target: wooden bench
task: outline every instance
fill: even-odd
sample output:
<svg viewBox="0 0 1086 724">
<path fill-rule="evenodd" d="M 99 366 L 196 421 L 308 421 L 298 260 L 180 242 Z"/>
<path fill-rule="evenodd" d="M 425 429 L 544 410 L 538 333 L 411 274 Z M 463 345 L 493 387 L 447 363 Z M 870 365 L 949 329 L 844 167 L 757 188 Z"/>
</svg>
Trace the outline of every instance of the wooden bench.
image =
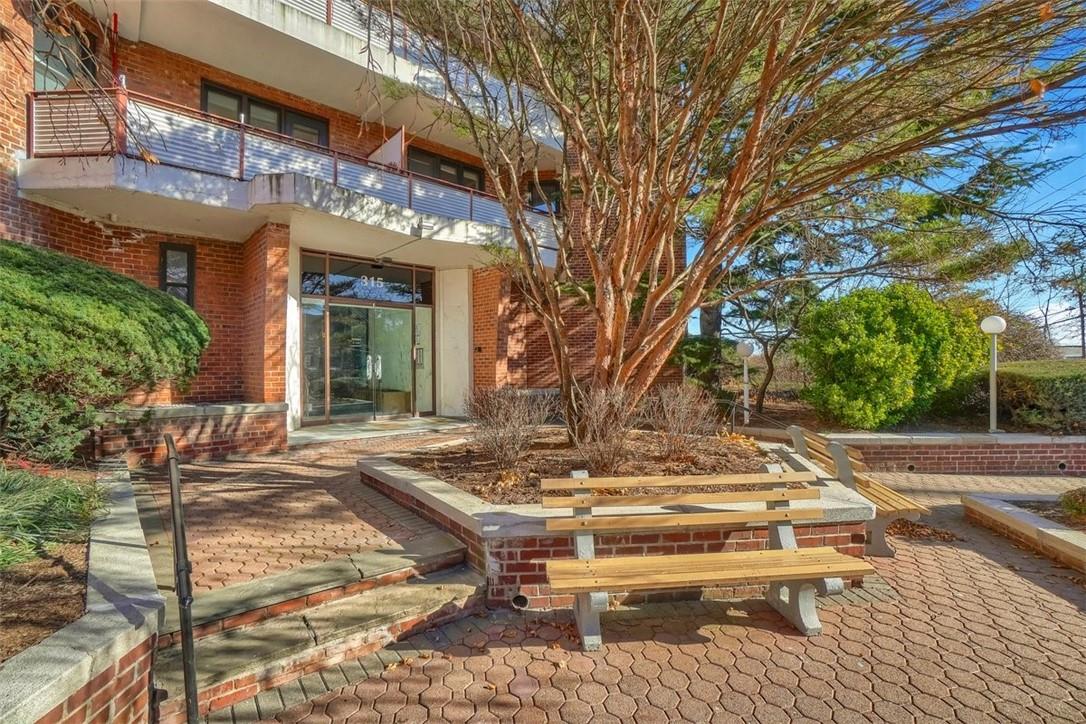
<svg viewBox="0 0 1086 724">
<path fill-rule="evenodd" d="M 855 448 L 836 442 L 798 426 L 790 426 L 788 430 L 797 454 L 815 463 L 874 504 L 876 508 L 876 518 L 868 524 L 868 533 L 865 554 L 872 556 L 893 557 L 896 552 L 886 539 L 886 527 L 896 519 L 918 520 L 919 516 L 931 512 L 926 507 L 914 500 L 891 489 L 870 476 L 868 466 L 863 462 L 862 453 Z"/>
<path fill-rule="evenodd" d="M 824 516 L 821 507 L 791 508 L 792 501 L 818 501 L 821 491 L 806 484 L 817 480 L 811 472 L 784 472 L 735 475 L 614 478 L 589 478 L 584 471 L 576 471 L 571 478 L 541 480 L 542 491 L 560 491 L 565 495 L 542 497 L 543 508 L 569 508 L 573 515 L 547 519 L 547 531 L 572 535 L 577 560 L 546 560 L 546 570 L 552 593 L 575 593 L 574 613 L 585 650 L 597 650 L 601 644 L 600 613 L 608 609 L 609 592 L 658 591 L 717 585 L 769 583 L 767 601 L 806 636 L 822 633 L 815 606 L 815 593 L 829 594 L 843 591 L 843 578 L 861 577 L 874 571 L 866 561 L 840 553 L 831 547 L 798 548 L 792 521 L 818 521 Z M 768 550 L 671 555 L 595 558 L 595 536 L 647 530 L 681 530 L 699 526 L 738 527 L 768 522 Z M 675 494 L 598 494 L 642 488 L 685 488 L 722 485 L 742 486 L 745 490 Z M 628 515 L 593 514 L 593 508 L 664 507 L 668 511 Z M 734 505 L 741 503 L 765 504 L 763 508 L 729 510 L 701 507 Z M 788 487 L 796 483 L 805 484 L 799 488 Z"/>
</svg>

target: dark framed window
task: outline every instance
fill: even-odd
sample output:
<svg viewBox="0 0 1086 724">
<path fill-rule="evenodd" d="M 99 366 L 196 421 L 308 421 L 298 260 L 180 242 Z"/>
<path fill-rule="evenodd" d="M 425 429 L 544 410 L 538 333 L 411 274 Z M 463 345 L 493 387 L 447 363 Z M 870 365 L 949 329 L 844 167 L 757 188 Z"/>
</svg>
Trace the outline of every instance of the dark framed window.
<svg viewBox="0 0 1086 724">
<path fill-rule="evenodd" d="M 171 244 L 160 244 L 160 288 L 165 292 L 183 301 L 190 306 L 194 305 L 195 274 L 195 248 L 189 245 Z"/>
<path fill-rule="evenodd" d="M 484 175 L 481 169 L 449 158 L 413 147 L 408 147 L 408 170 L 412 172 L 482 191 L 484 190 Z"/>
<path fill-rule="evenodd" d="M 328 121 L 244 93 L 205 82 L 202 87 L 201 106 L 204 112 L 236 121 L 244 118 L 247 125 L 288 136 L 315 145 L 328 146 Z"/>
<path fill-rule="evenodd" d="M 561 215 L 561 207 L 562 191 L 558 180 L 540 180 L 537 187 L 536 183 L 529 181 L 530 190 L 528 199 L 530 208 L 543 213 L 551 211 L 556 215 Z"/>
<path fill-rule="evenodd" d="M 39 91 L 63 90 L 72 87 L 78 79 L 94 79 L 98 74 L 97 53 L 97 42 L 95 37 L 76 33 L 65 35 L 58 32 L 50 33 L 35 25 L 33 33 L 34 55 L 34 90 Z"/>
</svg>

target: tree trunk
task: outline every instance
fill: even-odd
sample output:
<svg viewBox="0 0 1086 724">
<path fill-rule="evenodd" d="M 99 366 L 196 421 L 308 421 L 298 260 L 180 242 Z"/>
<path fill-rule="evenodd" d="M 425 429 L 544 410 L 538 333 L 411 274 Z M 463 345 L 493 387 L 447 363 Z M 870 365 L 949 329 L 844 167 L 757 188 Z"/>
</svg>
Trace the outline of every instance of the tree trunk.
<svg viewBox="0 0 1086 724">
<path fill-rule="evenodd" d="M 774 358 L 779 348 L 775 346 L 763 345 L 765 363 L 766 363 L 764 376 L 757 389 L 754 409 L 758 414 L 763 412 L 765 398 L 767 393 L 768 387 L 771 382 L 775 372 Z"/>
<path fill-rule="evenodd" d="M 716 304 L 711 306 L 702 307 L 700 311 L 699 320 L 699 331 L 701 336 L 706 337 L 719 337 L 721 325 L 721 316 L 722 304 Z"/>
</svg>

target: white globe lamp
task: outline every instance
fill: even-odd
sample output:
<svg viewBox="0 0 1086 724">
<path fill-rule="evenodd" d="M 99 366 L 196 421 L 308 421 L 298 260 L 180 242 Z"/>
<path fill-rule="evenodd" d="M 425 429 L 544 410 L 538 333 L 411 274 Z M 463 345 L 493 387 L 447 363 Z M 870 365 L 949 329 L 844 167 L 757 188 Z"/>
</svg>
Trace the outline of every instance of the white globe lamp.
<svg viewBox="0 0 1086 724">
<path fill-rule="evenodd" d="M 749 396 L 750 385 L 749 382 L 749 358 L 755 353 L 755 347 L 751 342 L 745 341 L 740 341 L 736 346 L 736 351 L 743 361 L 743 414 L 744 426 L 749 425 L 750 421 Z"/>
<path fill-rule="evenodd" d="M 997 377 L 998 355 L 997 347 L 998 336 L 1006 330 L 1006 320 L 999 316 L 994 315 L 984 318 L 980 324 L 981 331 L 989 335 L 991 340 L 990 349 L 989 382 L 989 433 L 998 432 L 997 419 Z"/>
</svg>

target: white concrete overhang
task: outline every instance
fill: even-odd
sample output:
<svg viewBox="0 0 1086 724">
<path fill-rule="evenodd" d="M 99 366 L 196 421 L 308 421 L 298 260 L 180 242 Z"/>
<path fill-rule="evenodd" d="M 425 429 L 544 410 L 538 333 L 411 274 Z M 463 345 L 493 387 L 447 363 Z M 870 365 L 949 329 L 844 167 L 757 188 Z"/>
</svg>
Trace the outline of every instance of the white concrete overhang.
<svg viewBox="0 0 1086 724">
<path fill-rule="evenodd" d="M 353 0 L 334 0 L 333 23 L 329 25 L 323 15 L 325 0 L 114 0 L 110 3 L 80 0 L 87 10 L 107 21 L 110 13 L 117 12 L 120 35 L 130 40 L 152 44 L 317 102 L 392 127 L 405 126 L 409 133 L 474 155 L 478 153 L 470 137 L 455 126 L 438 118 L 445 86 L 437 72 L 389 48 L 374 37 L 366 38 L 361 24 L 354 18 Z M 564 143 L 550 122 L 542 119 L 535 135 L 539 146 L 542 169 L 559 168 Z"/>
<path fill-rule="evenodd" d="M 318 239 L 326 235 L 358 239 L 356 253 L 362 256 L 393 256 L 396 260 L 441 268 L 454 268 L 486 264 L 491 256 L 487 246 L 512 244 L 511 232 L 503 226 L 419 212 L 297 172 L 260 175 L 246 181 L 117 156 L 81 158 L 37 158 L 20 161 L 18 176 L 20 196 L 77 215 L 90 221 L 163 233 L 204 237 L 241 242 L 267 222 L 290 224 L 293 231 Z M 553 264 L 553 253 L 546 260 Z"/>
</svg>

